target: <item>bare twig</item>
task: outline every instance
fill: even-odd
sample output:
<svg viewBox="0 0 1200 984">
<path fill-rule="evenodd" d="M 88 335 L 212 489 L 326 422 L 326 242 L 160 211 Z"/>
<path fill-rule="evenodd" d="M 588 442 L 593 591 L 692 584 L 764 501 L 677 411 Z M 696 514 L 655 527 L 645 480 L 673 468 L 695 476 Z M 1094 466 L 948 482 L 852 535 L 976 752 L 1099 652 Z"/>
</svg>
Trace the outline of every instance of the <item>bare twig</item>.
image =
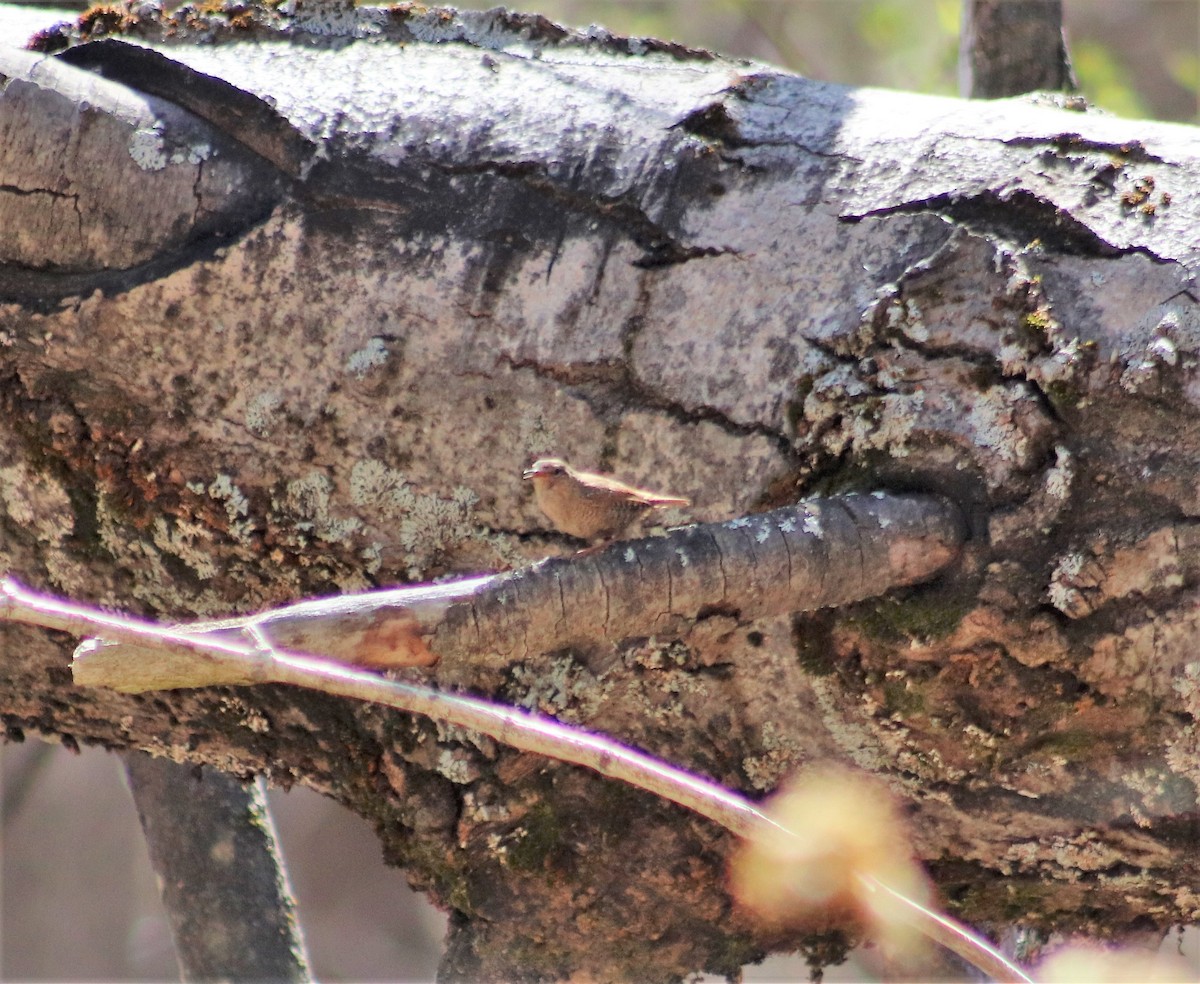
<svg viewBox="0 0 1200 984">
<path fill-rule="evenodd" d="M 175 662 L 192 659 L 199 665 L 181 686 L 202 686 L 205 670 L 224 683 L 235 677 L 245 682 L 285 682 L 341 696 L 382 704 L 476 730 L 510 746 L 592 769 L 685 806 L 745 838 L 781 826 L 748 800 L 716 784 L 605 737 L 562 725 L 552 719 L 471 698 L 392 680 L 311 655 L 271 650 L 255 628 L 252 643 L 198 637 L 130 618 L 107 615 L 73 603 L 28 591 L 9 578 L 0 580 L 0 620 L 13 620 L 81 634 L 97 632 L 143 651 L 157 648 Z M 874 889 L 890 893 L 902 904 L 915 928 L 999 981 L 1030 981 L 1018 967 L 960 923 L 925 907 L 869 876 L 863 876 Z M 77 683 L 96 675 L 87 669 L 89 662 L 104 662 L 111 647 L 85 643 L 77 652 L 74 667 Z M 127 680 L 125 690 L 148 689 L 143 678 Z"/>
</svg>

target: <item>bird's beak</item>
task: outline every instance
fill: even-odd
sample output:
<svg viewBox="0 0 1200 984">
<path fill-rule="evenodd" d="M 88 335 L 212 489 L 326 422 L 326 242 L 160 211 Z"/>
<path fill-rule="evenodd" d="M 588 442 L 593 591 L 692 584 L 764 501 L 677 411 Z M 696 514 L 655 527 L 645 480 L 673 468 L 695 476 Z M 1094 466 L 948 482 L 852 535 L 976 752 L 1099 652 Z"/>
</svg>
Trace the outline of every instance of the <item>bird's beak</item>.
<svg viewBox="0 0 1200 984">
<path fill-rule="evenodd" d="M 540 471 L 532 468 L 528 468 L 523 471 L 523 480 L 529 480 L 541 474 Z"/>
</svg>

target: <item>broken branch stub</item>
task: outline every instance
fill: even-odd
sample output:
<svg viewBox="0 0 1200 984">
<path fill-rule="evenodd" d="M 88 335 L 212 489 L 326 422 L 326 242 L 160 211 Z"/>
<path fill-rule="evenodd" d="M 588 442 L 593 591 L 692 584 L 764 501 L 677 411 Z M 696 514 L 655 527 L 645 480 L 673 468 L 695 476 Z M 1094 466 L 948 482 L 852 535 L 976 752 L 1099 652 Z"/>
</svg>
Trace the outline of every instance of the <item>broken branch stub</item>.
<svg viewBox="0 0 1200 984">
<path fill-rule="evenodd" d="M 956 558 L 966 533 L 960 512 L 952 502 L 938 496 L 871 493 L 819 499 L 719 524 L 702 524 L 673 531 L 666 536 L 614 544 L 592 555 L 553 559 L 483 582 L 476 592 L 449 607 L 427 644 L 439 664 L 439 676 L 456 665 L 494 668 L 567 646 L 612 643 L 638 636 L 681 634 L 692 620 L 710 611 L 749 618 L 848 604 L 930 578 Z"/>
<path fill-rule="evenodd" d="M 746 619 L 848 604 L 933 577 L 956 558 L 966 531 L 958 506 L 939 495 L 874 493 L 823 498 L 718 524 L 701 524 L 671 531 L 665 536 L 615 543 L 595 553 L 546 560 L 507 574 L 308 601 L 251 616 L 180 627 L 184 637 L 237 644 L 249 635 L 264 647 L 317 653 L 344 663 L 375 668 L 434 667 L 441 682 L 450 682 L 570 646 L 584 648 L 644 636 L 667 638 L 684 634 L 696 618 L 715 612 Z M 185 651 L 182 661 L 163 649 L 150 656 L 127 640 L 83 645 L 78 672 L 94 685 L 137 675 L 140 689 L 149 689 L 152 679 L 171 680 L 173 686 L 247 682 L 242 667 L 231 667 L 229 680 Z"/>
</svg>

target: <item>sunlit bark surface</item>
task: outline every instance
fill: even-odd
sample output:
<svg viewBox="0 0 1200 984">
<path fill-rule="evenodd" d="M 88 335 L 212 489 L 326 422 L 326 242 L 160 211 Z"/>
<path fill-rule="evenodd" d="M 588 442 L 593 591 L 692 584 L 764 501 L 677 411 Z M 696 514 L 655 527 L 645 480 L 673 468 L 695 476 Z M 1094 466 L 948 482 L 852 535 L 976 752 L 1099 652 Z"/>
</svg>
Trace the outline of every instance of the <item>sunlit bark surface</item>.
<svg viewBox="0 0 1200 984">
<path fill-rule="evenodd" d="M 727 520 L 835 490 L 936 492 L 960 506 L 971 536 L 955 569 L 932 583 L 817 615 L 757 617 L 718 607 L 672 630 L 508 661 L 455 662 L 444 681 L 609 734 L 755 796 L 803 764 L 833 758 L 881 774 L 910 810 L 915 846 L 956 915 L 989 931 L 1021 923 L 1103 935 L 1197 919 L 1200 657 L 1196 656 L 1200 325 L 1194 291 L 1200 188 L 1195 130 L 1069 111 L 1028 100 L 975 103 L 834 86 L 657 42 L 570 33 L 534 16 L 296 4 L 295 9 L 93 15 L 85 30 L 122 36 L 80 45 L 60 33 L 0 61 L 0 566 L 43 590 L 167 619 L 213 618 L 313 596 L 504 569 L 578 546 L 546 529 L 519 477 L 523 466 L 546 453 L 691 497 L 696 506 L 667 522 Z M 798 943 L 755 930 L 724 892 L 728 839 L 702 820 L 594 776 L 398 713 L 278 686 L 128 696 L 73 687 L 67 668 L 73 639 L 0 625 L 0 712 L 9 732 L 140 749 L 325 790 L 376 824 L 386 855 L 454 912 L 446 979 L 667 978 L 702 968 L 729 972 L 765 949 Z"/>
</svg>

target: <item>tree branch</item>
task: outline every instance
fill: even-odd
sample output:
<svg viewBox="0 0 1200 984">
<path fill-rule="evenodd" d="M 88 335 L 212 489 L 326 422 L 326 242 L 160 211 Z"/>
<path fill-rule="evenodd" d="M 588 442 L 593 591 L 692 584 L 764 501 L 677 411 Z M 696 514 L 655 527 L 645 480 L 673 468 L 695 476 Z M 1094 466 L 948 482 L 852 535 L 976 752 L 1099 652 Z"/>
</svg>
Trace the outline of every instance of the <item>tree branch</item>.
<svg viewBox="0 0 1200 984">
<path fill-rule="evenodd" d="M 204 671 L 234 663 L 243 664 L 242 679 L 260 682 L 288 683 L 350 698 L 382 704 L 474 730 L 513 747 L 589 768 L 607 777 L 618 779 L 688 808 L 743 837 L 754 838 L 768 831 L 788 833 L 776 820 L 743 797 L 705 779 L 601 735 L 592 734 L 544 717 L 474 698 L 442 693 L 427 687 L 390 680 L 307 654 L 273 651 L 259 635 L 257 644 L 242 644 L 198 638 L 136 620 L 105 615 L 79 605 L 27 591 L 10 579 L 0 579 L 0 618 L 78 633 L 96 631 L 143 646 L 172 641 L 178 647 L 171 655 L 190 653 L 211 657 L 187 686 L 200 686 Z M 911 926 L 999 981 L 1030 981 L 1022 971 L 969 929 L 863 872 L 859 875 L 868 891 L 884 891 L 901 903 Z M 122 682 L 110 672 L 99 674 L 87 669 L 88 663 L 103 662 L 107 647 L 81 646 L 73 668 L 77 682 L 104 677 L 115 687 Z M 142 689 L 139 683 L 127 680 L 120 690 Z"/>
<path fill-rule="evenodd" d="M 459 669 L 501 668 L 522 659 L 569 646 L 588 648 L 637 636 L 677 637 L 702 613 L 734 614 L 745 619 L 843 605 L 925 580 L 954 560 L 966 533 L 957 506 L 940 496 L 875 493 L 816 499 L 764 514 L 677 529 L 661 537 L 615 543 L 596 553 L 549 559 L 512 573 L 305 602 L 251 616 L 186 626 L 187 637 L 205 634 L 227 639 L 250 627 L 276 647 L 317 652 L 355 665 L 391 668 L 439 664 L 439 679 L 453 679 Z M 209 665 L 200 670 L 191 649 L 175 650 L 178 633 L 153 638 L 155 652 L 129 652 L 132 663 L 119 669 L 121 681 L 138 681 L 138 686 L 184 686 L 187 673 L 213 671 Z M 189 655 L 176 669 L 186 676 L 171 683 L 154 675 L 165 673 L 164 655 L 178 652 Z M 251 683 L 241 665 L 231 665 L 229 683 Z M 105 649 L 105 667 L 123 657 L 118 649 Z M 89 676 L 88 684 L 113 686 L 110 681 Z M 101 672 L 98 666 L 81 670 L 89 674 Z"/>
<path fill-rule="evenodd" d="M 225 773 L 193 767 L 139 753 L 125 755 L 126 771 L 172 932 L 183 981 L 214 980 L 300 982 L 312 979 L 283 863 L 268 812 L 263 780 L 247 784 Z"/>
<path fill-rule="evenodd" d="M 959 59 L 960 93 L 970 98 L 1001 98 L 1038 90 L 1073 91 L 1077 89 L 1063 33 L 1061 0 L 964 0 Z"/>
</svg>

